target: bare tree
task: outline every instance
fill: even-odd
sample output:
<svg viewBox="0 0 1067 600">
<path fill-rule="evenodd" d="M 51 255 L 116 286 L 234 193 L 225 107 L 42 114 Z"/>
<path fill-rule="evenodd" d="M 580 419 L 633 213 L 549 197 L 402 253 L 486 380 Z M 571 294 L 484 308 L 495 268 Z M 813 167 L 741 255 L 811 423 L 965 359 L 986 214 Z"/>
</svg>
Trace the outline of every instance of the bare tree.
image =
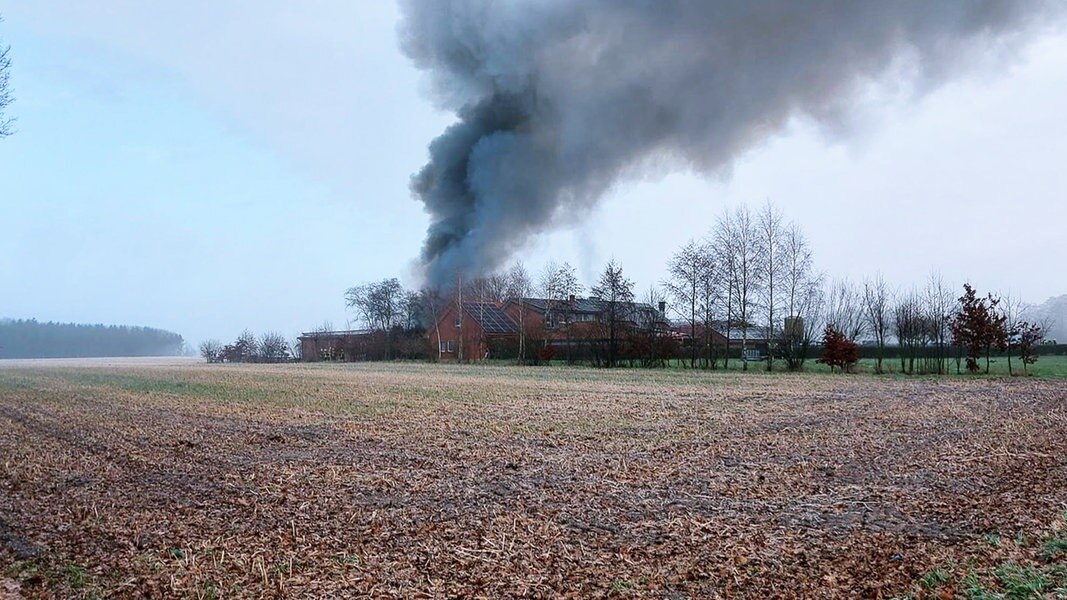
<svg viewBox="0 0 1067 600">
<path fill-rule="evenodd" d="M 446 304 L 446 300 L 440 288 L 436 287 L 425 287 L 418 291 L 419 302 L 421 306 L 420 311 L 425 321 L 424 326 L 434 328 L 437 343 L 436 356 L 439 361 L 442 357 L 442 340 L 440 326 L 440 314 Z"/>
<path fill-rule="evenodd" d="M 732 328 L 735 324 L 741 327 L 742 336 L 741 351 L 743 356 L 748 346 L 748 334 L 755 300 L 761 284 L 760 254 L 757 244 L 758 234 L 755 221 L 746 206 L 740 206 L 732 213 L 727 212 L 720 216 L 715 225 L 714 233 L 716 246 L 721 255 L 722 264 L 725 268 L 730 294 L 730 311 L 727 315 L 727 340 L 730 336 Z M 743 368 L 747 371 L 747 361 Z"/>
<path fill-rule="evenodd" d="M 723 356 L 725 369 L 729 369 L 733 335 L 733 318 L 736 294 L 735 293 L 737 280 L 733 253 L 728 242 L 728 235 L 721 223 L 721 218 L 713 228 L 711 233 L 704 243 L 708 263 L 719 307 L 713 310 L 710 303 L 706 304 L 703 312 L 706 327 L 715 327 L 715 318 L 720 317 L 724 328 L 725 347 Z M 705 343 L 710 344 L 711 330 L 705 330 L 709 340 Z M 711 297 L 710 293 L 704 293 L 703 297 Z M 709 291 L 705 282 L 705 292 Z"/>
<path fill-rule="evenodd" d="M 633 282 L 625 277 L 621 267 L 612 259 L 606 266 L 597 284 L 591 291 L 593 298 L 599 301 L 601 306 L 602 324 L 607 330 L 607 357 L 606 366 L 613 367 L 617 365 L 620 335 L 627 322 L 634 298 Z"/>
<path fill-rule="evenodd" d="M 883 365 L 886 343 L 890 331 L 892 319 L 890 301 L 890 292 L 882 274 L 878 273 L 873 279 L 864 280 L 862 298 L 864 315 L 867 329 L 874 338 L 877 347 L 876 372 L 880 374 L 884 372 Z"/>
<path fill-rule="evenodd" d="M 199 348 L 200 355 L 209 363 L 216 363 L 221 362 L 223 346 L 217 339 L 209 339 L 200 343 Z"/>
<path fill-rule="evenodd" d="M 255 336 L 251 331 L 246 329 L 238 337 L 232 344 L 224 346 L 222 350 L 222 359 L 226 362 L 251 362 L 257 360 L 259 353 L 259 344 Z"/>
<path fill-rule="evenodd" d="M 1014 375 L 1012 359 L 1012 355 L 1017 346 L 1017 342 L 1021 339 L 1022 329 L 1027 328 L 1031 325 L 1023 321 L 1022 314 L 1025 309 L 1025 305 L 1019 297 L 1009 293 L 1003 295 L 1000 305 L 1001 314 L 1004 319 L 1003 326 L 1006 333 L 1006 342 L 1008 346 L 1007 360 L 1009 375 Z"/>
<path fill-rule="evenodd" d="M 512 266 L 506 274 L 507 281 L 506 292 L 507 297 L 519 299 L 517 305 L 518 325 L 518 364 L 524 364 L 526 357 L 526 321 L 527 305 L 524 299 L 531 293 L 532 285 L 529 275 L 524 265 L 520 262 Z"/>
<path fill-rule="evenodd" d="M 507 273 L 498 273 L 474 279 L 468 281 L 465 296 L 480 302 L 502 303 L 507 299 L 508 293 L 509 282 Z"/>
<path fill-rule="evenodd" d="M 433 314 L 426 314 L 421 295 L 418 291 L 405 290 L 402 294 L 401 306 L 402 314 L 400 321 L 405 331 L 418 331 L 425 330 L 428 326 L 428 321 L 432 318 Z"/>
<path fill-rule="evenodd" d="M 691 345 L 690 367 L 695 369 L 698 356 L 697 330 L 701 317 L 702 309 L 710 309 L 709 282 L 710 258 L 706 250 L 694 240 L 690 240 L 674 254 L 668 265 L 669 278 L 663 286 L 674 301 L 674 310 L 686 319 L 689 326 Z"/>
<path fill-rule="evenodd" d="M 902 373 L 914 373 L 918 349 L 924 336 L 923 331 L 924 327 L 923 323 L 924 317 L 923 302 L 916 292 L 913 291 L 899 295 L 893 309 L 893 333 L 897 340 L 899 351 L 899 358 Z"/>
<path fill-rule="evenodd" d="M 562 328 L 569 340 L 573 340 L 574 335 L 573 308 L 570 301 L 582 293 L 583 287 L 579 282 L 575 268 L 568 263 L 558 264 L 554 262 L 549 262 L 542 272 L 540 279 L 540 290 L 547 303 L 544 319 L 545 328 Z M 567 343 L 565 347 L 567 354 L 566 358 L 568 362 L 572 362 L 574 358 L 572 351 L 573 343 Z M 548 342 L 548 336 L 544 335 L 546 346 Z"/>
<path fill-rule="evenodd" d="M 927 352 L 927 362 L 926 371 L 941 374 L 947 372 L 947 350 L 950 340 L 950 326 L 955 310 L 956 303 L 955 294 L 950 286 L 946 284 L 941 274 L 935 271 L 931 273 L 924 291 L 925 317 L 926 334 L 931 347 Z"/>
<path fill-rule="evenodd" d="M 781 289 L 782 272 L 786 264 L 785 247 L 785 230 L 784 219 L 780 210 L 769 201 L 755 217 L 755 238 L 756 250 L 759 257 L 756 263 L 758 274 L 757 278 L 761 284 L 758 290 L 758 302 L 765 316 L 766 336 L 769 344 L 778 337 L 778 327 L 776 319 L 780 317 L 780 308 L 783 301 Z M 767 354 L 767 371 L 773 370 L 774 353 L 769 346 Z"/>
<path fill-rule="evenodd" d="M 697 291 L 697 308 L 703 332 L 702 344 L 703 348 L 703 364 L 705 368 L 717 368 L 717 354 L 714 347 L 713 333 L 715 329 L 715 320 L 722 307 L 724 296 L 726 300 L 726 312 L 728 320 L 729 308 L 729 299 L 728 290 L 723 290 L 724 270 L 720 268 L 716 248 L 712 241 L 706 240 L 697 248 L 703 257 L 702 264 L 703 268 Z M 726 358 L 728 362 L 729 346 L 729 338 L 726 342 Z"/>
<path fill-rule="evenodd" d="M 670 358 L 669 337 L 669 329 L 665 327 L 667 301 L 663 290 L 654 284 L 649 286 L 645 299 L 647 306 L 634 307 L 633 319 L 637 327 L 635 332 L 642 366 L 649 367 L 666 367 Z"/>
<path fill-rule="evenodd" d="M 781 282 L 783 301 L 787 324 L 783 331 L 782 344 L 788 368 L 792 370 L 800 370 L 803 366 L 810 346 L 818 334 L 822 299 L 822 275 L 814 272 L 813 252 L 799 227 L 794 222 L 784 230 L 782 245 L 782 277 Z"/>
<path fill-rule="evenodd" d="M 370 329 L 377 331 L 387 331 L 393 327 L 400 324 L 405 315 L 405 295 L 404 290 L 397 279 L 391 278 L 350 288 L 346 292 L 346 303 L 349 308 L 354 308 L 362 322 Z"/>
<path fill-rule="evenodd" d="M 841 279 L 834 282 L 830 287 L 827 298 L 826 313 L 826 320 L 834 329 L 848 340 L 855 343 L 865 331 L 864 309 L 859 290 L 847 279 Z"/>
<path fill-rule="evenodd" d="M 13 133 L 12 125 L 15 119 L 5 118 L 5 110 L 14 100 L 10 86 L 10 69 L 11 65 L 10 52 L 10 46 L 5 46 L 0 38 L 0 138 L 7 137 Z M 0 24 L 4 21 L 0 16 Z"/>
<path fill-rule="evenodd" d="M 284 336 L 276 332 L 267 332 L 262 335 L 258 343 L 258 355 L 260 360 L 264 362 L 283 362 L 289 359 L 290 355 L 290 350 L 287 342 Z"/>
</svg>

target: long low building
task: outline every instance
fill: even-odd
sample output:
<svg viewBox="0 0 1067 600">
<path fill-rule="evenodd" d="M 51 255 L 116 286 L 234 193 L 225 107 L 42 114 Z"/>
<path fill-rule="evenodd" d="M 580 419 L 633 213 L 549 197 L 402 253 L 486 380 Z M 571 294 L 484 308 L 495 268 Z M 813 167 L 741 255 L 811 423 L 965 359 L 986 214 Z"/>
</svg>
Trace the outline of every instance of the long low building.
<svg viewBox="0 0 1067 600">
<path fill-rule="evenodd" d="M 359 347 L 364 340 L 368 340 L 373 332 L 369 330 L 341 330 L 339 331 L 318 331 L 302 333 L 298 338 L 300 346 L 301 360 L 309 362 L 324 360 L 357 360 L 356 356 L 352 355 L 352 349 Z"/>
<path fill-rule="evenodd" d="M 610 303 L 592 298 L 577 298 L 573 296 L 565 300 L 552 300 L 540 298 L 514 298 L 501 303 L 493 302 L 463 302 L 461 311 L 457 302 L 446 306 L 426 333 L 433 351 L 442 359 L 480 360 L 491 357 L 491 350 L 495 341 L 516 340 L 521 327 L 529 339 L 535 338 L 550 344 L 560 346 L 581 342 L 585 344 L 604 336 L 604 325 L 609 319 Z M 615 303 L 616 317 L 631 330 L 668 332 L 669 324 L 664 315 L 665 304 L 661 303 L 659 308 L 643 303 Z"/>
</svg>

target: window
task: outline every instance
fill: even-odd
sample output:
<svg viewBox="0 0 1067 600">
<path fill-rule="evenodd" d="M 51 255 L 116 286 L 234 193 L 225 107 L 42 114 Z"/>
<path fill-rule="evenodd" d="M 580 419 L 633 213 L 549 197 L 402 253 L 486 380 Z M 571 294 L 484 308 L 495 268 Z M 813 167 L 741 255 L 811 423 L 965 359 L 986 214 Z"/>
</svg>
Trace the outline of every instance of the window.
<svg viewBox="0 0 1067 600">
<path fill-rule="evenodd" d="M 461 319 L 458 315 L 454 320 L 454 327 L 458 329 L 459 328 L 461 328 L 462 322 L 461 324 Z"/>
<path fill-rule="evenodd" d="M 454 340 L 449 340 L 445 341 L 439 341 L 439 349 L 440 353 L 450 353 L 454 352 Z"/>
</svg>

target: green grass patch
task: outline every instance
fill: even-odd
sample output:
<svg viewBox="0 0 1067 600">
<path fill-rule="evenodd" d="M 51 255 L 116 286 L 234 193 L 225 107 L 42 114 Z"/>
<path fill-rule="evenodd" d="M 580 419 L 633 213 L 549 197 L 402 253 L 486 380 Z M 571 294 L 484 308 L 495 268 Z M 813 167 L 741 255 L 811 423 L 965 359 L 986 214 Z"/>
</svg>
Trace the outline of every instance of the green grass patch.
<svg viewBox="0 0 1067 600">
<path fill-rule="evenodd" d="M 1067 537 L 1054 537 L 1045 541 L 1040 554 L 1043 559 L 1050 561 L 1059 558 L 1067 558 Z"/>
<path fill-rule="evenodd" d="M 1008 563 L 997 568 L 994 572 L 1004 590 L 1005 597 L 1013 599 L 1033 598 L 1040 597 L 1044 592 L 1049 583 L 1048 578 L 1043 570 L 1030 566 L 1024 566 Z"/>
<path fill-rule="evenodd" d="M 950 578 L 949 573 L 945 570 L 940 568 L 936 568 L 924 574 L 919 583 L 926 589 L 934 589 L 949 582 Z"/>
</svg>

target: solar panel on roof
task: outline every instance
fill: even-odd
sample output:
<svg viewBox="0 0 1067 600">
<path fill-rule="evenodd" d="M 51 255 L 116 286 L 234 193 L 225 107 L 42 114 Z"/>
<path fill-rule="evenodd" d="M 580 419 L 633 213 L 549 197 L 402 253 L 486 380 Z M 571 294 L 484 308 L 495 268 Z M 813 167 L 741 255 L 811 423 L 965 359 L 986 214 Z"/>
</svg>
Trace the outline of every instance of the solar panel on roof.
<svg viewBox="0 0 1067 600">
<path fill-rule="evenodd" d="M 465 309 L 468 315 L 475 319 L 486 333 L 511 333 L 517 330 L 515 323 L 507 314 L 494 305 L 489 304 L 471 303 L 465 303 Z"/>
</svg>

